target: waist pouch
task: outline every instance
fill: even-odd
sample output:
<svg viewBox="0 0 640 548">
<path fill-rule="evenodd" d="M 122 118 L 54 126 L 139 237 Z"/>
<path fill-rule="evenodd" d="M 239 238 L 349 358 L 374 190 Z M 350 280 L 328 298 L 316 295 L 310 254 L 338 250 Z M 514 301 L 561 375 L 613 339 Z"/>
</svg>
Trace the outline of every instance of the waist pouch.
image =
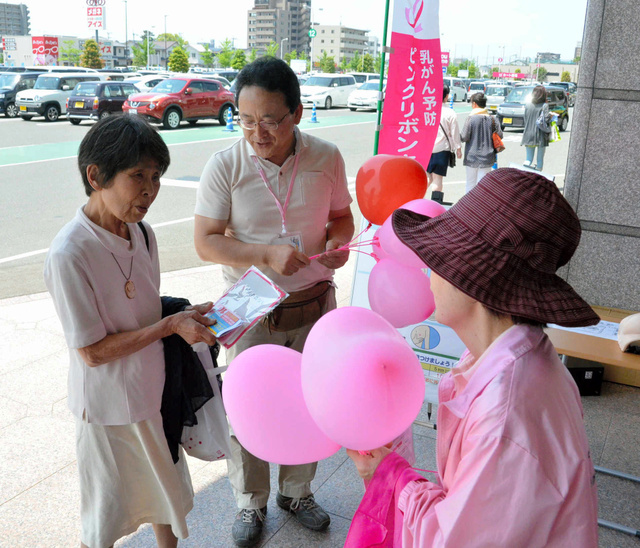
<svg viewBox="0 0 640 548">
<path fill-rule="evenodd" d="M 328 311 L 327 307 L 331 297 L 335 292 L 334 286 L 328 281 L 323 281 L 308 289 L 293 293 L 261 321 L 271 331 L 282 332 L 294 330 L 315 323 L 324 314 Z"/>
</svg>

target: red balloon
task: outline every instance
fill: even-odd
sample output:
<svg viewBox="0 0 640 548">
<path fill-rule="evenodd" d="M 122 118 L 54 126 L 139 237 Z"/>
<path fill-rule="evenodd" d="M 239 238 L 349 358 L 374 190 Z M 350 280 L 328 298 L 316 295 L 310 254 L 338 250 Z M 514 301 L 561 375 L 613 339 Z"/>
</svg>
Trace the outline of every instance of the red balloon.
<svg viewBox="0 0 640 548">
<path fill-rule="evenodd" d="M 369 159 L 364 163 L 358 172 L 356 179 L 356 188 L 357 202 L 364 217 L 373 224 L 380 225 L 398 208 L 410 201 L 424 197 L 428 184 L 426 170 L 416 161 L 410 158 L 381 154 Z"/>
</svg>

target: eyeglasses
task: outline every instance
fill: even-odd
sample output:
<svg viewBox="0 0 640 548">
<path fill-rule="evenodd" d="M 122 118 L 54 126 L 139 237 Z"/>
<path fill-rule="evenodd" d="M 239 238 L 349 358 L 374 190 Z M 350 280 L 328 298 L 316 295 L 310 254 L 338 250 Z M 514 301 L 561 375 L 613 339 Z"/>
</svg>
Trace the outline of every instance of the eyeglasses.
<svg viewBox="0 0 640 548">
<path fill-rule="evenodd" d="M 261 128 L 267 131 L 273 131 L 277 130 L 279 126 L 286 117 L 288 115 L 292 113 L 288 112 L 278 121 L 260 121 L 259 124 Z M 239 117 L 238 123 L 243 129 L 248 130 L 254 130 L 259 123 L 253 122 L 248 122 Z"/>
</svg>

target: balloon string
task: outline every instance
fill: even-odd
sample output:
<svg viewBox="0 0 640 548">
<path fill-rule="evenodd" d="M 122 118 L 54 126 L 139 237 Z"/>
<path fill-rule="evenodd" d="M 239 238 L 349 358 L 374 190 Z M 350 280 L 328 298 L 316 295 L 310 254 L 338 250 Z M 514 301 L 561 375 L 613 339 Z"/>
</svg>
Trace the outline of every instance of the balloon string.
<svg viewBox="0 0 640 548">
<path fill-rule="evenodd" d="M 369 222 L 368 226 L 349 242 L 341 247 L 330 251 L 339 251 L 350 250 L 352 245 L 358 238 L 372 227 L 372 223 Z M 310 260 L 314 260 L 328 252 L 325 252 L 309 257 Z M 353 245 L 358 245 L 357 243 Z"/>
<path fill-rule="evenodd" d="M 415 467 L 412 468 L 415 470 L 430 473 L 437 475 L 437 472 L 435 471 L 422 469 Z"/>
</svg>

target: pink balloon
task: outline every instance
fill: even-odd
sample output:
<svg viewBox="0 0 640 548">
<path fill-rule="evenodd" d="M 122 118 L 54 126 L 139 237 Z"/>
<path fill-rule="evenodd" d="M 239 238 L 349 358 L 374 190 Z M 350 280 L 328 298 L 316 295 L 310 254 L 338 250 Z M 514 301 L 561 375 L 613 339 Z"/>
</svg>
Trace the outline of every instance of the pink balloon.
<svg viewBox="0 0 640 548">
<path fill-rule="evenodd" d="M 387 444 L 407 429 L 417 417 L 424 400 L 425 386 L 423 371 L 415 354 L 397 330 L 381 316 L 370 310 L 357 307 L 344 307 L 332 311 L 321 318 L 312 329 L 305 344 L 302 361 L 302 389 L 310 414 L 323 432 L 336 443 L 355 450 L 370 450 Z"/>
<path fill-rule="evenodd" d="M 374 266 L 370 274 L 368 284 L 368 295 L 371 309 L 381 315 L 395 327 L 399 328 L 422 322 L 431 316 L 435 308 L 434 298 L 430 288 L 430 281 L 428 277 L 422 270 L 404 265 L 392 259 L 388 258 L 380 261 Z"/>
<path fill-rule="evenodd" d="M 223 388 L 223 398 L 229 421 L 238 440 L 252 454 L 266 461 L 280 464 L 291 465 L 310 463 L 329 457 L 340 449 L 340 445 L 331 440 L 318 428 L 308 411 L 303 397 L 301 383 L 301 353 L 283 346 L 266 344 L 249 348 L 238 355 L 231 363 L 224 379 Z"/>
<path fill-rule="evenodd" d="M 426 268 L 425 263 L 407 246 L 398 238 L 393 230 L 392 224 L 392 218 L 390 215 L 385 221 L 381 227 L 377 232 L 379 239 L 379 244 L 388 256 L 403 264 L 417 268 Z M 407 209 L 411 211 L 432 217 L 437 216 L 447 211 L 442 205 L 434 201 L 425 199 L 412 200 L 401 206 L 401 209 Z"/>
<path fill-rule="evenodd" d="M 377 262 L 389 256 L 381 247 L 379 239 L 379 235 L 381 228 L 379 228 L 374 235 L 374 241 L 371 246 Z"/>
</svg>

